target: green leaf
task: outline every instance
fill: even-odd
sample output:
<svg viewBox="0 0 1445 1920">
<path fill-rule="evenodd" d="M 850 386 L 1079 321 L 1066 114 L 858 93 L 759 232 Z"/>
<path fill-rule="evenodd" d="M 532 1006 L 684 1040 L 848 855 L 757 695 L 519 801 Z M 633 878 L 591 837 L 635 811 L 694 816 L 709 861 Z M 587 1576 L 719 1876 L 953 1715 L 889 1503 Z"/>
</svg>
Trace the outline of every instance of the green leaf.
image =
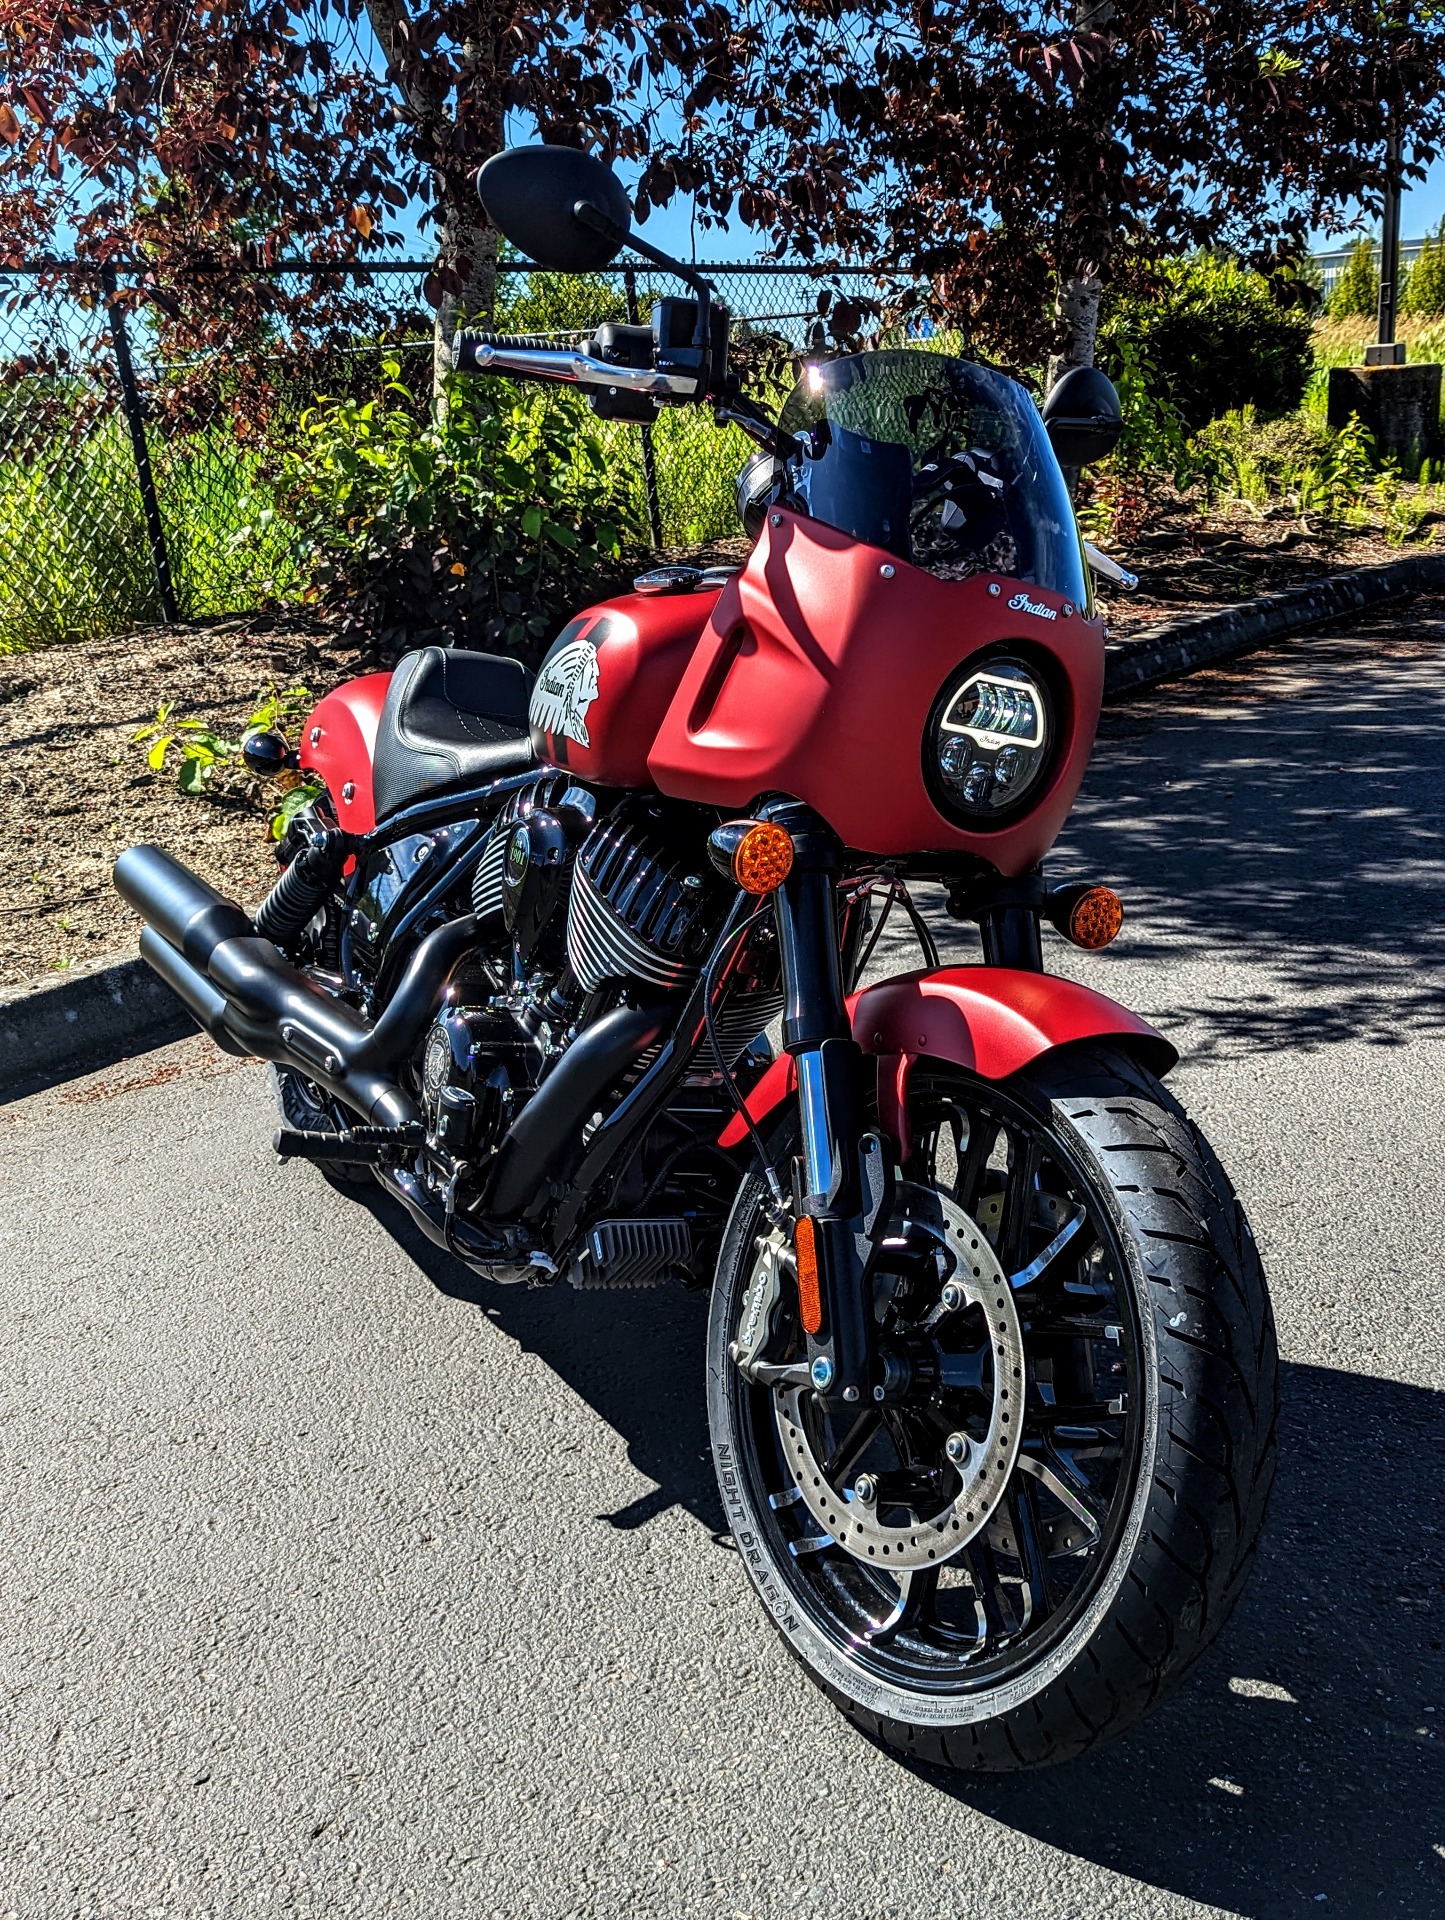
<svg viewBox="0 0 1445 1920">
<path fill-rule="evenodd" d="M 196 758 L 188 757 L 182 763 L 178 778 L 178 784 L 182 792 L 193 796 L 199 794 L 204 790 L 205 778 L 205 766 Z"/>
<path fill-rule="evenodd" d="M 163 765 L 167 751 L 172 742 L 173 735 L 162 735 L 152 745 L 147 755 L 147 763 L 151 770 L 156 772 L 160 771 Z"/>
<path fill-rule="evenodd" d="M 534 539 L 541 533 L 543 521 L 540 507 L 533 505 L 526 508 L 521 517 L 521 530 L 528 539 Z"/>
</svg>

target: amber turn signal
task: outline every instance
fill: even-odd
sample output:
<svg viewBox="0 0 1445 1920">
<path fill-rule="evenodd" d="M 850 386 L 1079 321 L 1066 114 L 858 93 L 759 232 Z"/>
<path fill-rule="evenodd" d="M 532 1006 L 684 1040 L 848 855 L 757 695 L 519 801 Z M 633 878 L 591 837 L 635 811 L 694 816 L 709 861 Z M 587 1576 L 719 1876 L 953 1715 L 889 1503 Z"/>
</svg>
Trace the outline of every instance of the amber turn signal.
<svg viewBox="0 0 1445 1920">
<path fill-rule="evenodd" d="M 749 894 L 762 895 L 772 892 L 786 880 L 792 868 L 794 853 L 793 838 L 783 827 L 768 822 L 742 820 L 726 823 L 711 834 L 708 841 L 709 854 L 715 866 Z"/>
<path fill-rule="evenodd" d="M 805 1331 L 815 1336 L 822 1327 L 822 1310 L 818 1264 L 815 1223 L 810 1215 L 801 1215 L 795 1227 L 795 1243 L 800 1317 Z"/>
<path fill-rule="evenodd" d="M 1122 902 L 1114 890 L 1104 885 L 1076 884 L 1055 890 L 1049 897 L 1047 907 L 1048 918 L 1061 935 L 1075 945 L 1086 950 L 1098 950 L 1108 945 L 1118 934 L 1124 921 Z"/>
</svg>

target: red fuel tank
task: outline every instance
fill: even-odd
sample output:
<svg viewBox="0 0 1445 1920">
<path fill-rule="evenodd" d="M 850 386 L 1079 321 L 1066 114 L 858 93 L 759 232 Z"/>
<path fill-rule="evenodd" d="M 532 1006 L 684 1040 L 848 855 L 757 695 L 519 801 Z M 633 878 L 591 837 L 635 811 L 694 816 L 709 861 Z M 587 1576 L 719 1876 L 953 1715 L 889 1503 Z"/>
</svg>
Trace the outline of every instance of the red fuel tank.
<svg viewBox="0 0 1445 1920">
<path fill-rule="evenodd" d="M 550 649 L 539 670 L 530 703 L 531 740 L 538 759 L 568 769 L 584 779 L 615 788 L 650 788 L 648 757 L 660 725 L 717 602 L 717 591 L 672 595 L 623 595 L 589 608 L 568 623 Z"/>
</svg>

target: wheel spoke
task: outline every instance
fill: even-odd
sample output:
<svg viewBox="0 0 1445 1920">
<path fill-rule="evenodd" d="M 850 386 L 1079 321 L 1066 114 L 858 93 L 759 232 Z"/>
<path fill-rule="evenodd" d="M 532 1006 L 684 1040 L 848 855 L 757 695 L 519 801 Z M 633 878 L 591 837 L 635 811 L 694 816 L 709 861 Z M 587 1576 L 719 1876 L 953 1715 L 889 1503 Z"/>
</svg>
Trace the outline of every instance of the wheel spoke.
<svg viewBox="0 0 1445 1920">
<path fill-rule="evenodd" d="M 1029 1286 L 1038 1280 L 1053 1261 L 1087 1224 L 1085 1209 L 1079 1208 L 1059 1230 L 1040 1253 L 1025 1266 L 1009 1275 L 1009 1284 L 1016 1291 Z"/>
<path fill-rule="evenodd" d="M 998 1128 L 983 1117 L 969 1114 L 969 1139 L 963 1160 L 959 1165 L 953 1197 L 966 1214 L 976 1216 L 977 1192 L 984 1168 L 996 1139 Z"/>
<path fill-rule="evenodd" d="M 1018 1631 L 1018 1623 L 1003 1588 L 993 1550 L 985 1539 L 977 1538 L 962 1557 L 972 1577 L 975 1592 L 984 1612 L 986 1642 L 1000 1640 Z"/>
<path fill-rule="evenodd" d="M 1033 1212 L 1037 1178 L 1042 1151 L 1034 1136 L 1011 1127 L 1008 1131 L 1010 1160 L 996 1250 L 998 1259 L 1005 1273 L 1014 1273 L 1026 1267 L 1027 1240 Z"/>
<path fill-rule="evenodd" d="M 1101 1535 L 1104 1516 L 1098 1509 L 1091 1491 L 1055 1453 L 1055 1465 L 1021 1453 L 1017 1465 L 1039 1481 L 1062 1506 L 1089 1532 L 1091 1546 Z"/>
<path fill-rule="evenodd" d="M 919 1624 L 933 1611 L 940 1570 L 936 1565 L 923 1568 L 903 1569 L 891 1576 L 897 1582 L 898 1594 L 894 1607 L 886 1617 L 867 1630 L 866 1638 L 874 1645 L 886 1644 L 899 1633 Z"/>
<path fill-rule="evenodd" d="M 1054 1608 L 1054 1593 L 1042 1540 L 1042 1532 L 1033 1482 L 1029 1477 L 1015 1475 L 1008 1492 L 1008 1506 L 1031 1599 L 1031 1624 L 1035 1624 Z"/>
<path fill-rule="evenodd" d="M 832 1454 L 823 1462 L 822 1470 L 825 1477 L 835 1485 L 846 1474 L 866 1449 L 877 1431 L 882 1419 L 881 1410 L 875 1405 L 866 1408 L 859 1414 Z"/>
</svg>

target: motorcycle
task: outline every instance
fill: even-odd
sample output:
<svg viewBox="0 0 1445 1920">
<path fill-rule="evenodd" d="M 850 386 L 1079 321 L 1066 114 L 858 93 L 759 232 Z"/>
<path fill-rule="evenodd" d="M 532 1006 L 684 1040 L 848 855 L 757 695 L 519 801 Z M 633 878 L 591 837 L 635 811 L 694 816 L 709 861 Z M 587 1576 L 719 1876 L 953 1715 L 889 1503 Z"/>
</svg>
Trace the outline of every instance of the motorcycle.
<svg viewBox="0 0 1445 1920">
<path fill-rule="evenodd" d="M 605 324 L 581 345 L 480 333 L 458 336 L 459 369 L 578 385 L 603 417 L 650 420 L 666 405 L 708 405 L 757 444 L 739 487 L 752 553 L 740 568 L 659 567 L 567 623 L 534 676 L 513 659 L 428 645 L 321 698 L 294 753 L 278 734 L 251 735 L 244 755 L 258 773 L 296 766 L 321 789 L 284 834 L 280 878 L 252 916 L 151 845 L 124 853 L 114 883 L 144 921 L 140 952 L 221 1048 L 269 1061 L 283 1121 L 274 1145 L 344 1187 L 376 1180 L 432 1240 L 491 1281 L 591 1288 L 710 1285 L 705 1391 L 718 1486 L 740 1562 L 781 1638 L 846 1715 L 907 1756 L 959 1769 L 1018 1770 L 1082 1754 L 1152 1711 L 1220 1629 L 1248 1573 L 1273 1474 L 1276 1349 L 1265 1279 L 1247 1221 L 1216 1156 L 1161 1081 L 1177 1056 L 1163 1036 L 1118 1003 L 1044 969 L 1043 923 L 1083 950 L 1107 946 L 1123 915 L 1107 887 L 1047 884 L 1042 864 L 1079 791 L 1101 708 L 1104 637 L 1063 471 L 1101 456 L 1119 433 L 1118 399 L 1100 373 L 1069 373 L 1040 410 L 1012 379 L 919 343 L 812 364 L 775 421 L 729 372 L 729 318 L 707 281 L 631 234 L 627 196 L 603 163 L 567 148 L 500 153 L 478 177 L 492 225 L 544 269 L 596 272 L 628 243 L 688 285 L 639 325 Z M 941 885 L 950 916 L 979 928 L 979 963 L 945 967 L 909 887 Z M 880 937 L 895 910 L 918 941 L 920 969 L 869 980 Z"/>
</svg>

